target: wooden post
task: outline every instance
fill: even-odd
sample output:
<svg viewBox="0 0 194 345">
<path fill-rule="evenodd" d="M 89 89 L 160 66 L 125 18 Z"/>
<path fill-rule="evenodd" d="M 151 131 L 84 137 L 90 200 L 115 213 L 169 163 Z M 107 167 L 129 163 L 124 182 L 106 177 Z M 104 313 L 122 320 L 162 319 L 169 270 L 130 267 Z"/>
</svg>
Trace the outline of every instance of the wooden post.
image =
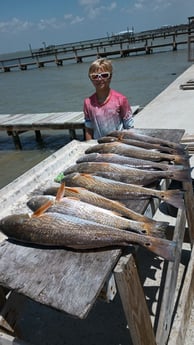
<svg viewBox="0 0 194 345">
<path fill-rule="evenodd" d="M 20 140 L 19 135 L 17 131 L 7 131 L 8 135 L 11 135 L 13 139 L 14 143 L 16 149 L 20 149 L 21 151 L 22 147 Z"/>
<path fill-rule="evenodd" d="M 132 254 L 128 254 L 130 255 L 121 258 L 118 263 L 114 271 L 116 281 L 117 285 L 120 295 L 123 307 L 127 321 L 131 337 L 134 345 L 156 345 L 155 338 L 147 305 L 137 270 L 137 268 Z"/>
<path fill-rule="evenodd" d="M 160 310 L 158 323 L 157 327 L 156 338 L 157 344 L 163 345 L 167 344 L 167 341 L 169 334 L 171 326 L 173 313 L 174 309 L 175 295 L 175 291 L 177 282 L 179 266 L 182 252 L 182 246 L 184 237 L 186 220 L 186 216 L 184 210 L 179 209 L 178 211 L 175 229 L 173 239 L 177 243 L 176 254 L 176 258 L 174 262 L 169 262 L 168 265 L 165 282 L 164 284 L 161 308 L 159 307 Z"/>
<path fill-rule="evenodd" d="M 183 186 L 185 203 L 185 207 L 188 225 L 190 239 L 192 246 L 194 242 L 194 194 L 193 192 L 192 179 L 190 175 L 190 179 L 187 181 L 183 182 Z M 189 158 L 189 153 L 187 152 L 188 160 L 187 158 L 186 167 L 189 171 L 191 170 Z"/>
<path fill-rule="evenodd" d="M 36 141 L 40 143 L 42 143 L 41 131 L 39 130 L 35 130 Z"/>
<path fill-rule="evenodd" d="M 185 341 L 185 337 L 188 326 L 194 299 L 194 249 L 193 247 L 190 260 L 188 265 L 187 270 L 185 277 L 185 283 L 184 283 L 180 298 L 179 303 L 173 324 L 168 343 L 168 345 L 184 345 Z"/>
</svg>

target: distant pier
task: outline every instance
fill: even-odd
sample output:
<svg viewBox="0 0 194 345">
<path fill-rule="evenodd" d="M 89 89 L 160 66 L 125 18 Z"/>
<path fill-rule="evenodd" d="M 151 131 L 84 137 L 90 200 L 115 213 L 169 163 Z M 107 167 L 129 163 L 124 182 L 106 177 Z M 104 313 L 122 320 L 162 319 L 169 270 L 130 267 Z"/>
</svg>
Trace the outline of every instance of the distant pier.
<svg viewBox="0 0 194 345">
<path fill-rule="evenodd" d="M 176 26 L 164 28 L 134 34 L 124 35 L 126 36 L 115 35 L 108 37 L 98 39 L 53 46 L 51 46 L 34 50 L 31 50 L 29 55 L 27 56 L 4 60 L 0 60 L 0 72 L 9 72 L 12 70 L 19 70 L 24 71 L 30 68 L 42 68 L 47 65 L 52 64 L 59 66 L 63 66 L 64 62 L 72 60 L 77 63 L 81 63 L 86 59 L 90 58 L 111 57 L 120 57 L 122 58 L 140 54 L 150 54 L 154 52 L 160 52 L 167 48 L 176 51 L 179 45 L 188 45 L 188 37 L 191 32 L 191 30 L 188 25 L 179 25 L 181 26 Z"/>
</svg>

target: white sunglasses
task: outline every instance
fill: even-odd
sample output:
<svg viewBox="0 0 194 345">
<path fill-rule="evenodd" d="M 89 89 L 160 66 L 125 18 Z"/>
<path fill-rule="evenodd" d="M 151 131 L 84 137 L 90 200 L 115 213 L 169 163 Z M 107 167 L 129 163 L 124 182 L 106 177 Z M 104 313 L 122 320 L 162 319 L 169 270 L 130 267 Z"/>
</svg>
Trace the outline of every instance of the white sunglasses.
<svg viewBox="0 0 194 345">
<path fill-rule="evenodd" d="M 111 77 L 111 73 L 109 72 L 102 72 L 100 73 L 94 73 L 90 74 L 90 79 L 93 80 L 98 80 L 99 78 L 102 79 L 106 80 L 110 78 Z"/>
</svg>

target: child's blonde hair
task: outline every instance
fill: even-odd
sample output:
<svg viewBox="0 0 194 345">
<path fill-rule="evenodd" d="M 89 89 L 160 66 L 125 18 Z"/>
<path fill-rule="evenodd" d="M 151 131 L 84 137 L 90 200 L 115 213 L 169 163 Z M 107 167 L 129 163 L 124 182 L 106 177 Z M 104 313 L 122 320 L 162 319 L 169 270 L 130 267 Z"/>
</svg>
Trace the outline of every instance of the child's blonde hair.
<svg viewBox="0 0 194 345">
<path fill-rule="evenodd" d="M 92 63 L 89 68 L 88 75 L 90 75 L 90 74 L 98 72 L 99 68 L 100 69 L 105 72 L 110 72 L 111 76 L 112 74 L 113 69 L 111 60 L 109 60 L 105 58 L 100 58 L 98 59 L 93 62 Z"/>
</svg>

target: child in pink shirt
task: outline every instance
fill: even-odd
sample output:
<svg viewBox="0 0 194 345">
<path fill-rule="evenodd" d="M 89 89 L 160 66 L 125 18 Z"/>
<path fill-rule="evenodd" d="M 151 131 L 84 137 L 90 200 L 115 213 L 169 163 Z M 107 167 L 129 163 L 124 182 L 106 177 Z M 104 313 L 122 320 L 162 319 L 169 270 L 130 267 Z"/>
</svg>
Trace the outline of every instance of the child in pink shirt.
<svg viewBox="0 0 194 345">
<path fill-rule="evenodd" d="M 103 58 L 98 59 L 91 64 L 88 75 L 94 86 L 96 91 L 93 95 L 85 99 L 84 102 L 85 130 L 85 134 L 86 140 L 95 139 L 102 137 L 115 130 L 129 129 L 129 128 L 133 127 L 134 123 L 132 115 L 132 111 L 129 103 L 126 97 L 120 93 L 110 88 L 110 84 L 112 75 L 112 66 L 111 61 Z"/>
</svg>

